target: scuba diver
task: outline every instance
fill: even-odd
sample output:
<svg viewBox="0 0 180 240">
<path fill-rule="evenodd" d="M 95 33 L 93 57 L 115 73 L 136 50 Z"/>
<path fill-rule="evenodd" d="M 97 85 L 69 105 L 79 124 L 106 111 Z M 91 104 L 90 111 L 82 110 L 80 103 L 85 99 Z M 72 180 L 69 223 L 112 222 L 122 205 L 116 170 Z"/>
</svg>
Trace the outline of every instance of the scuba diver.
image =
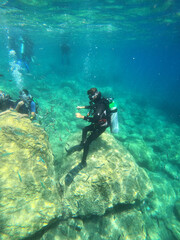
<svg viewBox="0 0 180 240">
<path fill-rule="evenodd" d="M 14 51 L 16 59 L 16 64 L 18 64 L 20 66 L 21 70 L 25 70 L 29 73 L 30 70 L 29 69 L 30 62 L 33 62 L 33 43 L 30 39 L 26 34 L 20 34 L 18 37 L 17 34 L 14 34 L 9 36 L 9 50 L 10 54 L 13 50 Z"/>
<path fill-rule="evenodd" d="M 79 113 L 76 113 L 76 117 L 87 121 L 92 123 L 90 125 L 83 128 L 82 133 L 82 140 L 80 144 L 72 147 L 70 149 L 66 149 L 68 155 L 76 151 L 81 151 L 83 148 L 83 154 L 81 162 L 66 175 L 65 181 L 66 185 L 70 185 L 74 178 L 82 168 L 86 166 L 86 160 L 88 153 L 90 144 L 102 134 L 106 129 L 106 128 L 110 126 L 110 121 L 111 116 L 109 108 L 109 104 L 106 99 L 101 97 L 101 92 L 100 92 L 95 88 L 91 88 L 91 89 L 87 91 L 90 101 L 90 105 L 88 106 L 78 106 L 77 109 L 90 109 L 90 110 L 87 116 L 84 116 Z M 87 134 L 90 130 L 91 134 L 87 137 Z"/>
<path fill-rule="evenodd" d="M 32 96 L 30 95 L 28 90 L 27 89 L 23 89 L 20 93 L 19 100 L 18 99 L 17 104 L 15 110 L 20 113 L 25 114 L 27 114 L 30 118 L 31 120 L 35 119 L 37 110 L 37 102 L 36 104 Z"/>
<path fill-rule="evenodd" d="M 33 44 L 31 40 L 26 36 L 28 35 L 22 35 L 24 36 L 20 36 L 19 40 L 20 44 L 20 50 L 19 55 L 20 53 L 19 58 L 21 62 L 23 62 L 24 65 L 28 73 L 29 71 L 29 65 L 32 60 L 33 62 Z"/>
<path fill-rule="evenodd" d="M 0 90 L 0 111 L 5 111 L 9 109 L 14 108 L 15 104 L 15 101 L 13 101 L 9 94 L 5 94 L 4 92 Z"/>
<path fill-rule="evenodd" d="M 69 58 L 70 50 L 70 46 L 66 43 L 65 42 L 60 46 L 61 50 L 61 61 L 63 65 L 69 65 L 70 63 L 70 56 Z"/>
<path fill-rule="evenodd" d="M 26 33 L 25 33 L 20 29 L 11 30 L 7 29 L 8 48 L 9 62 L 10 70 L 12 77 L 16 84 L 19 90 L 20 89 L 24 86 L 24 74 L 28 75 L 30 72 L 30 67 L 29 67 L 31 62 L 34 62 L 33 55 L 33 43 L 30 39 Z"/>
</svg>

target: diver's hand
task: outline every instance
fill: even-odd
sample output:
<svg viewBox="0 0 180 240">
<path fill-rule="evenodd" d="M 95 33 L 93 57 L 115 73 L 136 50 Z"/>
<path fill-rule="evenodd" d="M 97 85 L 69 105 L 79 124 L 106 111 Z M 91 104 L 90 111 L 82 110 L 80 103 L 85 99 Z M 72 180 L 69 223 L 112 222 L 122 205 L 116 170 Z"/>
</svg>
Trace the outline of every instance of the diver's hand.
<svg viewBox="0 0 180 240">
<path fill-rule="evenodd" d="M 76 117 L 79 118 L 84 119 L 84 115 L 83 117 L 80 113 L 76 113 Z"/>
<path fill-rule="evenodd" d="M 80 109 L 84 109 L 86 107 L 84 106 L 78 106 L 75 108 Z"/>
<path fill-rule="evenodd" d="M 18 104 L 19 108 L 20 107 L 25 104 L 24 103 L 23 100 L 22 102 L 21 100 Z"/>
<path fill-rule="evenodd" d="M 35 112 L 31 112 L 30 119 L 33 120 L 34 120 L 36 116 Z"/>
</svg>

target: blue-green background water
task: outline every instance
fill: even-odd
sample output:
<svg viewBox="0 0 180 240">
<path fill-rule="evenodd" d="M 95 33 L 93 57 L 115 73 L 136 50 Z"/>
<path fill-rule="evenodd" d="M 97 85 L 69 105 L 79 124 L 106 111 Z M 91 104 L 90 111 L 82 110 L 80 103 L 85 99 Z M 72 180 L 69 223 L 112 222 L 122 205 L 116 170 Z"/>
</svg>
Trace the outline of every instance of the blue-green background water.
<svg viewBox="0 0 180 240">
<path fill-rule="evenodd" d="M 34 48 L 35 64 L 31 64 L 31 73 L 38 75 L 39 73 L 46 74 L 52 70 L 59 78 L 53 82 L 59 81 L 69 75 L 74 75 L 81 74 L 84 81 L 91 81 L 95 84 L 123 88 L 133 92 L 137 91 L 141 94 L 161 100 L 173 105 L 179 104 L 178 90 L 180 78 L 179 67 L 179 40 L 180 36 L 179 31 L 179 19 L 180 17 L 179 2 L 174 0 L 156 1 L 149 3 L 141 1 L 48 1 L 17 1 L 2 1 L 1 6 L 1 48 L 2 64 L 7 64 L 6 68 L 8 68 L 8 34 L 17 37 L 23 33 L 33 40 Z M 70 45 L 70 66 L 62 66 L 60 47 L 63 41 Z"/>
<path fill-rule="evenodd" d="M 38 100 L 40 121 L 48 133 L 55 157 L 55 164 L 58 169 L 60 165 L 61 148 L 65 146 L 69 133 L 79 132 L 85 124 L 75 118 L 76 106 L 88 103 L 86 92 L 89 88 L 96 86 L 106 96 L 115 97 L 118 107 L 120 130 L 119 134 L 115 136 L 132 154 L 139 165 L 150 171 L 161 174 L 172 184 L 178 200 L 179 199 L 180 131 L 180 58 L 180 2 L 176 0 L 156 0 L 150 1 L 136 0 L 119 1 L 113 0 L 95 1 L 65 1 L 51 0 L 39 1 L 18 0 L 14 1 L 1 1 L 0 8 L 0 75 L 0 88 L 10 94 L 14 99 L 18 99 L 18 93 L 21 87 L 28 88 L 32 95 Z M 12 36 L 16 39 L 24 33 L 33 43 L 33 60 L 29 65 L 30 71 L 23 70 L 21 86 L 17 84 L 17 79 L 12 76 L 9 54 L 10 49 L 9 40 Z M 60 46 L 65 42 L 70 48 L 69 54 L 63 58 Z M 165 240 L 170 238 L 161 237 Z"/>
</svg>

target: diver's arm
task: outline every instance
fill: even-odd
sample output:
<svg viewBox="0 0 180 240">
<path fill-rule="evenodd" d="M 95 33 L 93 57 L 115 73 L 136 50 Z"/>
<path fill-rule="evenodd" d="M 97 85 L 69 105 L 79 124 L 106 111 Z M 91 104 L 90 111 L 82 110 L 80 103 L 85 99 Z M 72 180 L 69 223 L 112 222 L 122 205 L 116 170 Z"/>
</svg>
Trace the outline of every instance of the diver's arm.
<svg viewBox="0 0 180 240">
<path fill-rule="evenodd" d="M 36 116 L 36 112 L 35 114 L 36 110 L 36 106 L 34 101 L 32 101 L 31 104 L 31 114 L 30 119 L 34 119 Z"/>
<path fill-rule="evenodd" d="M 89 122 L 94 123 L 98 123 L 101 118 L 103 113 L 105 109 L 105 106 L 102 102 L 101 104 L 97 104 L 95 110 L 94 115 L 93 113 L 93 117 L 85 116 L 83 119 Z"/>
<path fill-rule="evenodd" d="M 36 116 L 35 112 L 31 112 L 30 119 L 33 120 Z"/>
<path fill-rule="evenodd" d="M 85 109 L 85 106 L 78 106 L 75 108 L 80 109 Z"/>
<path fill-rule="evenodd" d="M 19 112 L 20 107 L 25 103 L 23 101 L 19 101 L 21 102 L 18 102 L 17 107 L 16 105 L 15 111 Z"/>
<path fill-rule="evenodd" d="M 90 106 L 77 106 L 77 109 L 90 109 L 92 107 Z"/>
<path fill-rule="evenodd" d="M 87 121 L 90 122 L 95 122 L 94 119 L 94 117 L 90 117 L 81 115 L 80 113 L 76 113 L 76 117 Z"/>
<path fill-rule="evenodd" d="M 76 117 L 79 118 L 86 120 L 90 122 L 94 122 L 93 118 L 94 120 L 94 117 L 89 117 L 89 114 L 86 116 L 81 115 L 80 113 L 76 113 Z"/>
</svg>

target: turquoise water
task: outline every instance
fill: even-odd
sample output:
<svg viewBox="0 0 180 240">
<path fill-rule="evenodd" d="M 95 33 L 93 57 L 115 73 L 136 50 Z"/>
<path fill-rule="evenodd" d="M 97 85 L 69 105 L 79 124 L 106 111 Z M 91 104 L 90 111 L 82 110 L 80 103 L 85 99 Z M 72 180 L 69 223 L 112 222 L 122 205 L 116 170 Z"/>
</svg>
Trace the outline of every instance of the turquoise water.
<svg viewBox="0 0 180 240">
<path fill-rule="evenodd" d="M 180 2 L 176 0 L 155 0 L 151 1 L 139 0 L 90 0 L 82 1 L 78 0 L 70 1 L 46 0 L 42 1 L 24 0 L 4 1 L 0 3 L 0 84 L 0 88 L 11 95 L 13 99 L 17 99 L 19 90 L 26 87 L 37 100 L 39 105 L 39 121 L 48 133 L 54 155 L 57 174 L 61 174 L 60 165 L 61 152 L 67 143 L 68 136 L 80 131 L 87 124 L 75 118 L 76 105 L 88 105 L 87 90 L 95 86 L 106 96 L 114 97 L 118 105 L 120 132 L 114 137 L 127 148 L 134 157 L 138 165 L 146 170 L 157 189 L 159 179 L 163 178 L 165 183 L 170 184 L 175 194 L 168 207 L 178 223 L 177 213 L 174 215 L 174 204 L 180 197 L 179 193 L 180 139 L 180 96 L 179 92 L 180 86 Z M 27 55 L 31 55 L 27 65 L 21 65 L 19 70 L 16 64 L 20 57 L 20 36 L 26 37 L 32 44 L 29 48 Z M 158 239 L 169 240 L 179 239 L 168 224 L 164 223 L 164 214 L 160 217 L 156 216 L 161 231 Z M 16 40 L 16 58 L 11 54 L 12 46 L 11 39 Z M 165 199 L 159 198 L 159 204 Z M 167 199 L 171 199 L 170 194 Z M 178 230 L 178 225 L 174 224 Z M 168 232 L 163 233 L 164 229 Z M 146 239 L 154 239 L 150 237 Z"/>
</svg>

